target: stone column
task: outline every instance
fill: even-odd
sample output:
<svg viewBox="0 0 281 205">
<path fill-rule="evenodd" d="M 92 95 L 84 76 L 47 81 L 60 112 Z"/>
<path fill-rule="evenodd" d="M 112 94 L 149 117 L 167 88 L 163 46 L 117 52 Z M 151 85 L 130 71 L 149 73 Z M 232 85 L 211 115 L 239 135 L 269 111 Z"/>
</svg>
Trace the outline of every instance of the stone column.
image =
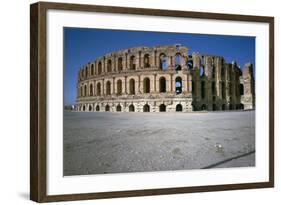
<svg viewBox="0 0 281 205">
<path fill-rule="evenodd" d="M 171 93 L 175 92 L 175 89 L 173 83 L 173 77 L 171 73 L 170 75 L 170 91 Z"/>
<path fill-rule="evenodd" d="M 112 81 L 113 86 L 112 84 L 113 89 L 112 90 L 112 94 L 116 94 L 115 87 L 115 77 L 113 77 L 113 83 Z"/>
<path fill-rule="evenodd" d="M 126 81 L 124 82 L 125 92 L 123 93 L 128 94 L 127 89 L 127 77 L 126 75 L 124 80 Z"/>
<path fill-rule="evenodd" d="M 188 93 L 192 93 L 192 88 L 193 90 L 192 86 L 192 82 L 193 78 L 192 80 L 192 75 L 188 75 Z"/>
<path fill-rule="evenodd" d="M 136 63 L 135 61 L 136 65 L 136 70 L 141 69 L 139 68 L 143 68 L 142 63 L 141 53 L 143 52 L 139 51 L 138 53 L 138 57 L 136 59 Z"/>
</svg>

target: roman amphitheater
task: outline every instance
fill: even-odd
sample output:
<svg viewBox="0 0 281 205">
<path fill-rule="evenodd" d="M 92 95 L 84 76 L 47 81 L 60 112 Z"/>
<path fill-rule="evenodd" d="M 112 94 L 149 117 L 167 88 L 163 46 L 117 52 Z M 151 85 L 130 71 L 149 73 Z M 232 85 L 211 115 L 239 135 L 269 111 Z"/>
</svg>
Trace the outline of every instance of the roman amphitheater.
<svg viewBox="0 0 281 205">
<path fill-rule="evenodd" d="M 197 53 L 188 54 L 188 47 L 177 44 L 172 46 L 140 47 L 136 47 L 110 53 L 84 65 L 79 71 L 78 75 L 77 90 L 77 97 L 75 109 L 78 111 L 86 111 L 95 112 L 99 111 L 122 112 L 189 112 L 206 110 L 210 111 L 221 110 L 247 110 L 255 108 L 255 93 L 253 71 L 253 67 L 251 63 L 245 64 L 242 71 L 235 61 L 229 63 L 225 62 L 224 58 L 220 56 L 204 55 Z"/>
</svg>

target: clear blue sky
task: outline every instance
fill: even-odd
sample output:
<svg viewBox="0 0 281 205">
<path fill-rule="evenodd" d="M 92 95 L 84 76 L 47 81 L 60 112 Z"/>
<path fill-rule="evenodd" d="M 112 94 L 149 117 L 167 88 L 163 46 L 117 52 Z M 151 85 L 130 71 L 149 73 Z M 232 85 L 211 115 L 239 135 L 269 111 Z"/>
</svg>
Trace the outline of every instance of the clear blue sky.
<svg viewBox="0 0 281 205">
<path fill-rule="evenodd" d="M 64 104 L 67 105 L 75 104 L 76 94 L 77 73 L 80 67 L 95 59 L 108 53 L 132 47 L 144 46 L 151 47 L 159 45 L 168 45 L 181 44 L 189 49 L 189 55 L 193 52 L 198 52 L 202 54 L 206 54 L 222 56 L 225 58 L 226 62 L 230 62 L 234 60 L 243 68 L 243 65 L 248 62 L 252 62 L 255 70 L 255 37 L 230 36 L 214 35 L 190 34 L 169 33 L 155 32 L 132 31 L 112 30 L 96 29 L 74 28 L 64 28 Z"/>
</svg>

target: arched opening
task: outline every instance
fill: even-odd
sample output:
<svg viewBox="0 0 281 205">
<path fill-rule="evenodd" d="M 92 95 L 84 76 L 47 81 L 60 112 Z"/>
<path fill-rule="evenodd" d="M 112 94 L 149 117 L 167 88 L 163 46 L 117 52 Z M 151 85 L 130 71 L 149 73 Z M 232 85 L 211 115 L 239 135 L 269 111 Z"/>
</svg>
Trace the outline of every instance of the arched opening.
<svg viewBox="0 0 281 205">
<path fill-rule="evenodd" d="M 231 104 L 229 104 L 229 110 L 233 110 L 233 105 Z"/>
<path fill-rule="evenodd" d="M 81 73 L 82 77 L 83 80 L 85 76 L 85 69 L 82 69 Z"/>
<path fill-rule="evenodd" d="M 119 79 L 117 82 L 117 95 L 121 95 L 122 93 L 122 80 Z"/>
<path fill-rule="evenodd" d="M 117 113 L 118 112 L 121 112 L 122 108 L 121 109 L 121 105 L 118 104 L 116 108 Z"/>
<path fill-rule="evenodd" d="M 212 72 L 212 78 L 215 78 L 216 76 L 216 68 L 213 64 L 212 69 L 213 67 Z"/>
<path fill-rule="evenodd" d="M 212 82 L 212 95 L 216 95 L 216 89 L 215 82 Z"/>
<path fill-rule="evenodd" d="M 201 98 L 204 99 L 205 97 L 205 90 L 206 92 L 205 85 L 205 81 L 202 81 L 201 84 Z"/>
<path fill-rule="evenodd" d="M 160 66 L 159 64 L 160 69 L 164 71 L 167 70 L 167 58 L 165 54 L 160 54 L 160 58 L 159 56 L 160 60 L 159 58 Z"/>
<path fill-rule="evenodd" d="M 100 108 L 98 104 L 96 107 L 96 111 L 100 111 Z"/>
<path fill-rule="evenodd" d="M 205 104 L 204 103 L 201 107 L 201 110 L 206 110 L 207 108 Z"/>
<path fill-rule="evenodd" d="M 143 112 L 150 112 L 150 108 L 148 104 L 145 104 L 143 107 Z"/>
<path fill-rule="evenodd" d="M 83 106 L 83 111 L 87 110 L 86 109 L 86 106 L 84 104 Z"/>
<path fill-rule="evenodd" d="M 110 106 L 108 105 L 105 106 L 105 111 L 108 111 L 106 112 L 110 111 Z"/>
<path fill-rule="evenodd" d="M 91 64 L 91 75 L 95 74 L 94 73 L 94 66 L 95 65 Z"/>
<path fill-rule="evenodd" d="M 84 85 L 84 96 L 87 96 L 87 87 L 88 86 Z"/>
<path fill-rule="evenodd" d="M 135 80 L 134 79 L 130 79 L 129 84 L 129 94 L 131 95 L 135 95 Z"/>
<path fill-rule="evenodd" d="M 159 80 L 159 92 L 166 92 L 166 81 L 165 77 L 161 77 Z"/>
<path fill-rule="evenodd" d="M 89 105 L 89 111 L 92 111 L 92 107 L 93 106 Z"/>
<path fill-rule="evenodd" d="M 101 94 L 101 83 L 99 83 L 101 82 L 97 83 L 97 96 L 100 96 Z"/>
<path fill-rule="evenodd" d="M 193 67 L 193 60 L 191 59 L 187 61 L 187 65 L 188 69 L 192 69 Z"/>
<path fill-rule="evenodd" d="M 79 96 L 82 97 L 83 95 L 83 87 L 81 85 L 80 90 Z"/>
<path fill-rule="evenodd" d="M 90 84 L 90 96 L 93 96 L 93 86 L 94 85 Z"/>
<path fill-rule="evenodd" d="M 176 71 L 181 70 L 181 56 L 178 52 L 175 57 L 175 70 L 178 70 Z"/>
<path fill-rule="evenodd" d="M 226 105 L 224 103 L 222 106 L 222 110 L 226 110 Z"/>
<path fill-rule="evenodd" d="M 136 70 L 136 61 L 135 63 L 136 59 L 134 55 L 133 54 L 130 58 L 130 70 Z"/>
<path fill-rule="evenodd" d="M 225 82 L 222 82 L 221 86 L 222 84 L 222 98 L 225 99 L 226 95 L 226 93 Z"/>
<path fill-rule="evenodd" d="M 166 112 L 166 105 L 162 104 L 159 106 L 159 111 L 162 112 Z"/>
<path fill-rule="evenodd" d="M 118 60 L 118 64 L 117 68 L 118 66 L 118 71 L 122 71 L 123 67 L 122 62 L 122 57 L 119 57 Z"/>
<path fill-rule="evenodd" d="M 110 95 L 111 93 L 111 82 L 109 81 L 107 81 L 106 86 L 106 95 Z"/>
<path fill-rule="evenodd" d="M 213 104 L 212 106 L 212 110 L 215 111 L 217 110 L 216 105 L 217 104 Z"/>
<path fill-rule="evenodd" d="M 200 78 L 201 77 L 203 77 L 205 73 L 204 67 L 205 66 L 201 65 L 199 71 Z"/>
<path fill-rule="evenodd" d="M 177 112 L 181 112 L 182 110 L 182 105 L 181 104 L 177 104 L 176 106 L 176 110 Z"/>
<path fill-rule="evenodd" d="M 98 64 L 98 75 L 100 75 L 102 71 L 102 63 L 100 61 Z"/>
<path fill-rule="evenodd" d="M 144 68 L 149 68 L 150 66 L 149 54 L 145 54 L 144 57 Z"/>
<path fill-rule="evenodd" d="M 177 77 L 175 80 L 175 88 L 176 94 L 178 94 L 182 93 L 182 81 L 181 77 Z"/>
<path fill-rule="evenodd" d="M 231 82 L 228 83 L 229 91 L 229 95 L 232 95 L 233 93 L 233 87 Z"/>
<path fill-rule="evenodd" d="M 223 67 L 221 67 L 221 78 L 224 78 L 225 76 L 225 68 Z"/>
<path fill-rule="evenodd" d="M 87 66 L 86 69 L 86 77 L 88 77 L 88 71 L 89 71 Z"/>
<path fill-rule="evenodd" d="M 134 105 L 132 103 L 129 107 L 129 112 L 134 112 L 135 110 Z"/>
<path fill-rule="evenodd" d="M 244 85 L 243 84 L 239 84 L 240 95 L 244 95 Z"/>
<path fill-rule="evenodd" d="M 111 72 L 112 70 L 112 62 L 113 61 L 109 60 L 107 62 L 107 72 Z"/>
<path fill-rule="evenodd" d="M 241 103 L 239 106 L 240 110 L 244 110 L 244 104 Z"/>
<path fill-rule="evenodd" d="M 150 93 L 150 82 L 149 78 L 145 78 L 143 81 L 143 93 Z"/>
</svg>

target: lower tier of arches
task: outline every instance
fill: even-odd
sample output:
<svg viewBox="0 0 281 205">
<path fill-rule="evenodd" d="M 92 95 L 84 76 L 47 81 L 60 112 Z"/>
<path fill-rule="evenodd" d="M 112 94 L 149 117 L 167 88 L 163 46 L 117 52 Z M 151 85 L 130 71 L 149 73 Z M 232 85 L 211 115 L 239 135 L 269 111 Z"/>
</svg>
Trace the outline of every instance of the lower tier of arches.
<svg viewBox="0 0 281 205">
<path fill-rule="evenodd" d="M 239 104 L 235 105 L 231 104 L 203 104 L 200 106 L 196 105 L 196 106 L 192 104 L 192 99 L 187 98 L 185 99 L 161 100 L 160 100 L 130 101 L 114 100 L 110 101 L 88 102 L 80 102 L 76 105 L 75 110 L 85 112 L 183 112 L 202 111 L 206 110 L 207 111 L 242 110 L 245 109 L 243 104 Z"/>
</svg>

